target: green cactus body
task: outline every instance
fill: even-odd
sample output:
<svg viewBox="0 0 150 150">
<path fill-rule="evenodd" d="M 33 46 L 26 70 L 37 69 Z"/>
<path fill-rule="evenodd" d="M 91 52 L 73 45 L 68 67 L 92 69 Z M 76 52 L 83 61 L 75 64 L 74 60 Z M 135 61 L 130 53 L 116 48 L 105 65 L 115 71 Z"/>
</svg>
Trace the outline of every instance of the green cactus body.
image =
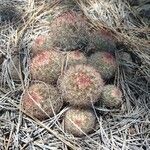
<svg viewBox="0 0 150 150">
<path fill-rule="evenodd" d="M 58 92 L 56 88 L 55 88 L 51 85 L 46 85 L 42 83 L 33 83 L 26 91 L 22 98 L 23 102 L 23 109 L 29 114 L 34 117 L 35 117 L 40 120 L 46 119 L 46 118 L 54 116 L 55 113 L 58 113 L 61 108 L 63 103 Z"/>
<path fill-rule="evenodd" d="M 113 108 L 113 107 L 116 108 L 120 106 L 121 106 L 122 102 L 122 93 L 120 89 L 113 85 L 108 85 L 104 86 L 101 97 L 103 103 L 106 107 Z"/>
<path fill-rule="evenodd" d="M 50 51 L 44 51 L 39 53 L 34 57 L 33 58 L 30 65 L 30 70 L 32 79 L 39 80 L 43 81 L 47 83 L 54 83 L 57 79 L 61 72 L 62 62 L 62 53 L 57 52 L 53 50 L 48 50 Z"/>
<path fill-rule="evenodd" d="M 96 68 L 100 73 L 104 79 L 108 79 L 112 77 L 114 76 L 112 75 L 114 75 L 117 68 L 117 64 L 115 59 L 113 55 L 111 53 L 105 52 L 98 52 L 94 53 L 94 54 L 90 56 L 89 60 L 89 64 L 90 64 Z"/>
<path fill-rule="evenodd" d="M 91 66 L 82 64 L 78 65 L 69 67 L 69 69 L 65 71 L 63 75 L 61 75 L 58 81 L 59 87 L 60 90 L 65 101 L 70 103 L 72 105 L 83 106 L 87 106 L 92 104 L 90 103 L 95 103 L 98 99 L 101 93 L 102 89 L 104 85 L 103 79 L 102 79 L 100 74 Z"/>
<path fill-rule="evenodd" d="M 71 108 L 65 113 L 64 118 L 64 124 L 65 130 L 69 133 L 74 135 L 75 136 L 82 136 L 90 132 L 94 129 L 96 121 L 96 118 L 94 112 L 92 110 L 86 109 Z"/>
</svg>

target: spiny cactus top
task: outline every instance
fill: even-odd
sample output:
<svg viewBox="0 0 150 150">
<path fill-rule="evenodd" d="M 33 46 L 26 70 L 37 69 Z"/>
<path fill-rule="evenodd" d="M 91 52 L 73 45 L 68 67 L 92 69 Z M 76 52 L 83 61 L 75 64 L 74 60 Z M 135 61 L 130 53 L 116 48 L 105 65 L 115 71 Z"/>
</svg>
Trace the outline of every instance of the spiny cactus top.
<svg viewBox="0 0 150 150">
<path fill-rule="evenodd" d="M 75 136 L 81 136 L 85 135 L 93 130 L 94 127 L 96 122 L 96 118 L 94 112 L 92 110 L 86 109 L 71 108 L 65 113 L 64 120 L 64 124 L 65 130 L 69 133 L 73 134 Z"/>
<path fill-rule="evenodd" d="M 101 74 L 104 79 L 108 79 L 112 77 L 114 76 L 112 75 L 114 75 L 117 68 L 117 64 L 115 59 L 113 55 L 111 53 L 105 52 L 97 52 L 92 55 L 91 56 L 89 59 L 89 63 L 95 67 Z"/>
<path fill-rule="evenodd" d="M 43 81 L 47 83 L 52 83 L 56 81 L 61 72 L 62 62 L 62 54 L 58 52 L 53 50 L 48 50 L 50 51 L 43 51 L 39 53 L 35 56 L 33 58 L 30 65 L 30 70 L 32 79 L 39 80 Z"/>
<path fill-rule="evenodd" d="M 101 97 L 104 105 L 107 107 L 112 108 L 114 107 L 115 108 L 119 107 L 122 103 L 122 93 L 120 89 L 113 85 L 107 85 L 105 86 L 104 86 Z"/>
<path fill-rule="evenodd" d="M 47 85 L 42 83 L 34 83 L 26 90 L 24 95 L 23 96 L 22 101 L 23 99 L 23 109 L 32 116 L 38 118 L 40 120 L 42 120 L 48 118 L 50 116 L 54 116 L 55 113 L 59 113 L 58 112 L 62 106 L 63 103 L 61 99 L 60 100 L 60 95 L 57 90 L 56 88 L 51 85 Z"/>
<path fill-rule="evenodd" d="M 95 103 L 98 99 L 100 95 L 104 85 L 103 79 L 102 79 L 100 74 L 98 73 L 96 69 L 91 66 L 87 65 L 79 64 L 81 65 L 72 66 L 66 71 L 65 71 L 63 75 L 61 75 L 58 81 L 59 88 L 65 101 L 70 103 L 71 105 L 86 106 L 91 105 L 91 103 Z"/>
</svg>

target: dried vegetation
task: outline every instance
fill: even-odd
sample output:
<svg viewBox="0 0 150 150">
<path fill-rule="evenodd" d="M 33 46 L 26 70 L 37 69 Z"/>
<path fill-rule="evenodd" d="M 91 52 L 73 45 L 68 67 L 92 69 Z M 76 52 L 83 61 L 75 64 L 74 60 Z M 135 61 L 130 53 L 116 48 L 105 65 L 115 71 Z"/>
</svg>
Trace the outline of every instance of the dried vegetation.
<svg viewBox="0 0 150 150">
<path fill-rule="evenodd" d="M 10 7 L 15 6 L 15 10 L 20 10 L 16 13 L 16 17 L 20 11 L 19 17 L 20 17 L 19 21 L 10 20 L 11 18 L 7 17 L 5 21 L 1 21 L 1 10 L 0 13 L 0 84 L 1 82 L 0 91 L 0 149 L 37 149 L 41 150 L 46 149 L 69 149 L 67 148 L 76 149 L 91 150 L 102 149 L 106 150 L 113 149 L 118 150 L 122 149 L 131 150 L 139 149 L 141 150 L 150 149 L 150 49 L 149 37 L 150 35 L 149 24 L 142 18 L 138 14 L 136 9 L 127 3 L 127 1 L 119 0 L 75 0 L 75 2 L 64 0 L 63 2 L 60 0 L 55 1 L 31 0 L 18 0 L 18 3 L 14 0 L 0 0 L 0 7 L 5 7 L 4 4 L 9 3 Z M 22 95 L 25 91 L 25 87 L 29 85 L 30 80 L 29 71 L 29 63 L 32 56 L 30 54 L 33 41 L 40 35 L 47 35 L 50 31 L 50 21 L 54 18 L 62 13 L 66 9 L 81 11 L 88 19 L 88 23 L 93 26 L 96 30 L 107 30 L 118 40 L 117 45 L 114 46 L 114 42 L 108 42 L 113 45 L 108 49 L 111 50 L 117 49 L 115 55 L 119 64 L 115 76 L 114 84 L 121 87 L 124 97 L 124 101 L 122 107 L 119 109 L 109 109 L 101 107 L 92 106 L 96 118 L 97 124 L 95 132 L 85 136 L 84 138 L 78 138 L 66 133 L 59 121 L 68 108 L 66 107 L 53 117 L 41 122 L 37 119 L 33 117 L 22 109 Z M 93 45 L 84 46 L 94 41 L 94 38 L 83 39 L 84 43 L 82 43 L 80 47 L 83 51 L 89 52 L 89 46 L 92 50 Z M 19 78 L 16 81 L 11 74 L 12 65 Z M 13 59 L 14 55 L 18 55 L 20 60 L 16 63 Z M 128 59 L 121 56 L 124 52 L 126 57 L 127 55 L 132 58 Z M 139 6 L 140 7 L 144 6 L 144 2 Z M 87 43 L 89 39 L 93 41 Z M 107 46 L 107 42 L 102 43 Z M 1 59 L 4 62 L 1 64 Z"/>
</svg>

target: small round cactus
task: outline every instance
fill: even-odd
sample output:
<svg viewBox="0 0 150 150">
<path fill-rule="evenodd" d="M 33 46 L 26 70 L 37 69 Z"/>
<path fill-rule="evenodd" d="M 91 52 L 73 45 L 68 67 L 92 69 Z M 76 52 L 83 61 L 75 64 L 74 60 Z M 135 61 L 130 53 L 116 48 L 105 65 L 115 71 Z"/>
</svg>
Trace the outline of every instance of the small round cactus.
<svg viewBox="0 0 150 150">
<path fill-rule="evenodd" d="M 90 50 L 92 52 L 96 52 L 97 50 L 104 51 L 107 49 L 107 51 L 110 51 L 111 52 L 116 50 L 116 44 L 117 40 L 114 38 L 112 33 L 108 31 L 103 29 L 98 29 L 100 30 L 94 30 L 91 32 L 89 32 L 89 47 L 88 45 L 87 50 Z"/>
<path fill-rule="evenodd" d="M 120 52 L 119 54 L 119 58 L 120 62 L 124 65 L 126 63 L 132 63 L 133 62 L 132 58 L 130 54 L 126 52 Z"/>
<path fill-rule="evenodd" d="M 94 53 L 94 54 L 90 56 L 89 61 L 89 63 L 97 69 L 100 73 L 104 79 L 108 79 L 112 77 L 114 76 L 112 75 L 114 75 L 117 68 L 117 64 L 115 59 L 113 55 L 111 53 L 107 52 L 98 52 Z"/>
<path fill-rule="evenodd" d="M 46 42 L 47 44 L 47 40 L 48 38 L 46 36 L 42 35 L 38 36 L 33 42 L 32 47 L 32 51 L 30 51 L 34 54 L 35 54 L 40 51 L 47 50 L 48 46 L 47 48 Z"/>
<path fill-rule="evenodd" d="M 30 65 L 30 71 L 32 79 L 36 80 L 40 80 L 45 82 L 48 83 L 54 83 L 57 79 L 61 72 L 62 62 L 62 53 L 52 50 L 48 50 L 50 51 L 43 51 L 39 53 L 34 57 L 33 58 Z"/>
<path fill-rule="evenodd" d="M 94 129 L 96 123 L 96 119 L 95 115 L 93 111 L 89 109 L 81 109 L 75 108 L 71 108 L 65 113 L 64 120 L 64 127 L 66 131 L 67 132 L 73 134 L 75 136 L 81 136 L 85 135 L 90 132 Z"/>
<path fill-rule="evenodd" d="M 65 51 L 71 50 L 79 48 L 80 43 L 85 43 L 86 35 L 85 30 L 87 25 L 85 20 L 86 20 L 81 13 L 73 11 L 68 11 L 64 12 L 59 15 L 51 21 L 50 26 L 49 39 L 50 37 L 49 44 L 53 46 L 53 47 L 57 47 L 62 50 Z"/>
<path fill-rule="evenodd" d="M 120 89 L 113 85 L 108 85 L 104 86 L 104 88 L 102 92 L 101 98 L 104 105 L 109 108 L 114 108 L 112 107 L 116 108 L 120 106 L 121 106 L 122 102 L 122 93 Z"/>
<path fill-rule="evenodd" d="M 80 64 L 84 64 L 88 61 L 87 60 L 83 53 L 77 50 L 75 51 L 68 52 L 66 53 L 65 62 L 67 67 L 74 65 Z"/>
<path fill-rule="evenodd" d="M 46 119 L 46 118 L 54 116 L 55 113 L 58 113 L 61 108 L 63 103 L 58 92 L 56 88 L 51 85 L 47 85 L 43 83 L 35 83 L 31 85 L 28 90 L 25 91 L 25 93 L 22 98 L 23 102 L 23 109 L 32 116 L 40 120 Z"/>
<path fill-rule="evenodd" d="M 87 106 L 91 105 L 91 103 L 96 103 L 100 95 L 104 85 L 103 79 L 102 79 L 100 74 L 91 66 L 82 64 L 78 64 L 80 65 L 77 65 L 69 67 L 69 69 L 65 71 L 63 75 L 61 75 L 58 81 L 59 88 L 65 101 L 68 102 L 72 105 L 83 106 Z"/>
</svg>

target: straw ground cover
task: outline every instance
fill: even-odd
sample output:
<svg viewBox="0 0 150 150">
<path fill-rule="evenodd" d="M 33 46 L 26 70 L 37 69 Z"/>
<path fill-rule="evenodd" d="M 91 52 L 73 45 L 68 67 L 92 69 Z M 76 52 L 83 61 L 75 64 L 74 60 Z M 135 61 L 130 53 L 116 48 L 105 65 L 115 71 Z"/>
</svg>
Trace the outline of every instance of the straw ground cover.
<svg viewBox="0 0 150 150">
<path fill-rule="evenodd" d="M 47 1 L 19 0 L 17 3 L 15 0 L 9 1 L 0 0 L 0 6 L 7 2 L 11 5 L 15 6 L 15 9 L 19 10 L 21 18 L 19 21 L 5 22 L 0 22 L 0 57 L 2 56 L 4 60 L 2 64 L 0 64 L 0 80 L 1 84 L 0 89 L 0 149 L 68 149 L 69 147 L 72 149 L 95 149 L 102 149 L 106 150 L 113 149 L 117 150 L 122 149 L 144 149 L 150 149 L 150 89 L 149 84 L 150 80 L 150 54 L 149 31 L 148 24 L 144 19 L 137 15 L 136 10 L 125 2 L 120 0 L 102 1 L 104 0 L 78 0 L 74 2 L 69 1 Z M 29 64 L 31 57 L 30 53 L 33 41 L 38 35 L 44 35 L 49 33 L 50 29 L 50 22 L 53 18 L 62 13 L 65 9 L 70 9 L 81 10 L 88 19 L 89 24 L 90 24 L 98 30 L 101 28 L 111 31 L 118 41 L 117 48 L 115 55 L 118 63 L 118 67 L 115 76 L 114 84 L 121 87 L 124 97 L 124 101 L 121 109 L 108 109 L 96 106 L 92 106 L 96 116 L 97 124 L 94 132 L 81 138 L 78 138 L 66 133 L 65 132 L 61 123 L 60 122 L 64 113 L 69 109 L 66 107 L 60 111 L 57 115 L 42 122 L 31 116 L 22 110 L 22 95 L 26 86 L 28 86 L 30 81 Z M 19 81 L 14 80 L 11 75 L 11 63 L 19 77 Z M 12 59 L 14 55 L 19 55 L 19 68 L 14 64 Z M 86 52 L 89 51 L 87 47 L 81 46 L 82 50 Z"/>
</svg>

